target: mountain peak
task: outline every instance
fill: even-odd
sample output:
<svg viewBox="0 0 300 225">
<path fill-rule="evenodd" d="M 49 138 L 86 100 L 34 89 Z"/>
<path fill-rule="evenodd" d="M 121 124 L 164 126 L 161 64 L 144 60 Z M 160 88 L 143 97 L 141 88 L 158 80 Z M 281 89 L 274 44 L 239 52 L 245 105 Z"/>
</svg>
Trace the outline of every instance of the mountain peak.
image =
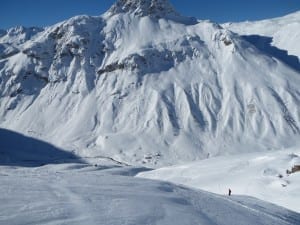
<svg viewBox="0 0 300 225">
<path fill-rule="evenodd" d="M 109 12 L 113 14 L 126 13 L 133 13 L 138 16 L 153 16 L 158 17 L 173 16 L 177 16 L 179 15 L 168 0 L 119 0 L 110 8 Z"/>
</svg>

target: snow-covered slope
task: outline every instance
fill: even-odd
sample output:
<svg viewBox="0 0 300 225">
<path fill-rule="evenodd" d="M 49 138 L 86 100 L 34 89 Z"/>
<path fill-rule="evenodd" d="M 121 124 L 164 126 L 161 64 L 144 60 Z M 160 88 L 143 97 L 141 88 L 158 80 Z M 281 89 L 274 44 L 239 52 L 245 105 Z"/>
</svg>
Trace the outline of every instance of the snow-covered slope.
<svg viewBox="0 0 300 225">
<path fill-rule="evenodd" d="M 242 155 L 221 157 L 201 161 L 167 168 L 163 168 L 156 170 L 139 174 L 138 176 L 147 178 L 170 181 L 192 187 L 201 189 L 220 194 L 227 194 L 229 187 L 232 191 L 233 195 L 247 195 L 256 197 L 285 207 L 295 211 L 300 212 L 300 198 L 299 194 L 300 186 L 300 172 L 296 173 L 287 173 L 287 169 L 290 172 L 295 165 L 300 165 L 300 153 L 299 149 L 289 149 L 283 151 L 268 153 L 254 153 Z"/>
<path fill-rule="evenodd" d="M 23 31 L 8 42 L 5 34 L 0 40 L 0 126 L 17 131 L 47 141 L 84 157 L 106 156 L 132 164 L 146 163 L 150 166 L 163 165 L 206 158 L 212 156 L 293 146 L 299 142 L 300 124 L 300 76 L 297 70 L 261 51 L 244 39 L 214 23 L 187 18 L 178 14 L 166 0 L 120 0 L 106 13 L 100 17 L 78 16 L 44 29 Z"/>
<path fill-rule="evenodd" d="M 300 46 L 299 42 L 300 38 L 300 11 L 297 12 L 293 13 L 286 16 L 273 19 L 252 22 L 230 23 L 224 24 L 224 28 L 225 27 L 239 34 L 244 35 L 258 35 L 271 38 L 270 43 L 280 49 L 287 50 L 289 55 L 299 56 L 298 57 L 300 60 Z"/>
<path fill-rule="evenodd" d="M 32 37 L 38 33 L 43 31 L 44 29 L 36 27 L 32 27 L 28 28 L 21 26 L 17 27 L 16 27 L 6 30 L 0 30 L 0 42 L 3 43 L 8 43 L 14 45 L 18 45 L 23 43 L 31 39 Z"/>
<path fill-rule="evenodd" d="M 78 164 L 69 165 L 52 165 L 36 168 L 18 168 L 0 167 L 0 186 L 2 194 L 0 196 L 0 224 L 19 225 L 29 224 L 50 225 L 64 224 L 81 225 L 92 225 L 96 224 L 107 225 L 198 225 L 269 225 L 273 224 L 280 225 L 295 225 L 300 223 L 300 214 L 288 210 L 253 198 L 241 196 L 228 197 L 190 189 L 163 182 L 147 180 L 126 176 L 116 175 L 116 169 L 104 169 Z M 119 169 L 120 174 L 126 169 Z"/>
</svg>

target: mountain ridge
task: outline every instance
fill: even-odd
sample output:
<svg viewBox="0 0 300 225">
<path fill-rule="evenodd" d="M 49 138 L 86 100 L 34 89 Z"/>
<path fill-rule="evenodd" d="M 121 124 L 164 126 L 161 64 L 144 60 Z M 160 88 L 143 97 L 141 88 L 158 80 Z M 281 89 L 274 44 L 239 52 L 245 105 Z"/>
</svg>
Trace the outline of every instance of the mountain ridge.
<svg viewBox="0 0 300 225">
<path fill-rule="evenodd" d="M 296 11 L 296 12 L 289 14 L 285 16 L 271 19 L 267 19 L 258 21 L 249 21 L 237 23 L 227 23 L 223 24 L 224 27 L 233 31 L 241 35 L 259 35 L 263 37 L 267 37 L 271 39 L 271 44 L 276 47 L 282 50 L 286 50 L 289 55 L 293 55 L 298 57 L 298 62 L 300 59 L 300 48 L 298 44 L 297 44 L 300 37 L 300 32 L 298 32 L 300 25 L 300 11 Z"/>
<path fill-rule="evenodd" d="M 296 144 L 299 138 L 300 116 L 299 110 L 300 96 L 298 89 L 300 82 L 299 73 L 277 59 L 265 54 L 243 38 L 217 24 L 206 21 L 196 21 L 180 16 L 175 19 L 168 16 L 156 18 L 146 15 L 134 15 L 134 11 L 112 15 L 108 12 L 99 17 L 78 16 L 44 29 L 25 42 L 16 40 L 13 44 L 7 43 L 0 38 L 0 43 L 5 53 L 0 61 L 0 91 L 2 99 L 0 105 L 0 126 L 41 138 L 66 149 L 70 149 L 82 157 L 108 156 L 132 164 L 146 164 L 150 166 L 167 165 L 225 154 L 276 149 Z M 129 1 L 119 1 L 126 5 Z"/>
<path fill-rule="evenodd" d="M 141 16 L 151 16 L 162 17 L 171 16 L 179 16 L 179 13 L 176 12 L 174 8 L 170 3 L 168 0 L 118 0 L 108 11 L 108 12 L 113 14 L 124 13 L 134 13 L 134 15 Z"/>
</svg>

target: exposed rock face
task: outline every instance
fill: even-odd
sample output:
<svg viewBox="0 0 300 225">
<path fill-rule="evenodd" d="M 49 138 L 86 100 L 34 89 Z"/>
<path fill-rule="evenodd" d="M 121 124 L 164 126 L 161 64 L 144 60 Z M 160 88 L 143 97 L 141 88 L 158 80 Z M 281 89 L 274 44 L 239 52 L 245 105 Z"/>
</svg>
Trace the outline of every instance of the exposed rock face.
<svg viewBox="0 0 300 225">
<path fill-rule="evenodd" d="M 177 16 L 179 15 L 175 10 L 168 0 L 118 0 L 111 8 L 109 11 L 114 14 L 119 13 L 134 13 L 135 15 L 142 16 L 150 16 L 163 17 L 173 15 L 173 16 Z"/>
</svg>

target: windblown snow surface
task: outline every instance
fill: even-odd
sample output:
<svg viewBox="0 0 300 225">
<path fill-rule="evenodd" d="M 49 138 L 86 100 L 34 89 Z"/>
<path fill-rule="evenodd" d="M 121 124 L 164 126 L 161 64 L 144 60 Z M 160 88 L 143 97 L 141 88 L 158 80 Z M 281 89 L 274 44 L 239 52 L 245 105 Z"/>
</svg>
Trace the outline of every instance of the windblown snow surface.
<svg viewBox="0 0 300 225">
<path fill-rule="evenodd" d="M 119 0 L 104 15 L 96 17 L 86 16 L 78 16 L 46 28 L 15 28 L 1 32 L 0 39 L 0 127 L 12 130 L 49 142 L 64 149 L 68 149 L 82 157 L 110 157 L 129 164 L 146 164 L 152 167 L 175 164 L 220 155 L 245 152 L 262 151 L 294 146 L 299 143 L 300 123 L 300 72 L 279 58 L 260 50 L 246 39 L 214 23 L 185 17 L 176 12 L 166 0 L 153 1 L 129 0 Z"/>
</svg>

